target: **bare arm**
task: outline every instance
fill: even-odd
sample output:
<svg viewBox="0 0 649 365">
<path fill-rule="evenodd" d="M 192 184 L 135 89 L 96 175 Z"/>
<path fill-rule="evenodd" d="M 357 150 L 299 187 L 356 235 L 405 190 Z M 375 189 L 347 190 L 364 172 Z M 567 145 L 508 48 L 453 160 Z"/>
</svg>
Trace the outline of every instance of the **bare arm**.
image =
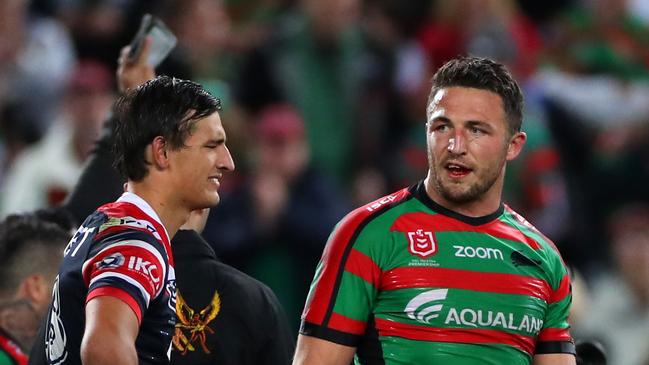
<svg viewBox="0 0 649 365">
<path fill-rule="evenodd" d="M 349 365 L 353 358 L 356 348 L 337 344 L 332 342 L 309 336 L 299 335 L 298 337 L 296 353 L 293 361 L 293 365 Z"/>
<path fill-rule="evenodd" d="M 135 341 L 138 335 L 139 325 L 137 317 L 131 308 L 124 302 L 117 298 L 108 296 L 101 296 L 90 300 L 85 307 L 86 322 L 84 334 L 81 345 L 81 360 L 84 365 L 112 365 L 116 364 L 137 365 L 138 361 L 135 345 Z"/>
<path fill-rule="evenodd" d="M 575 356 L 571 354 L 558 353 L 556 354 L 551 354 L 535 355 L 533 364 L 536 365 L 576 365 L 576 360 Z"/>
</svg>

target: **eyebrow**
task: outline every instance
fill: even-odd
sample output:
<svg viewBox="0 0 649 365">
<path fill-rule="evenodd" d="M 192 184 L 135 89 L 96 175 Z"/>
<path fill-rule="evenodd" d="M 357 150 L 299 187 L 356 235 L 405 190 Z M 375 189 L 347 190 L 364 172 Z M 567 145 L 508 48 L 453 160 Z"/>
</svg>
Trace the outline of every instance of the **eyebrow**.
<svg viewBox="0 0 649 365">
<path fill-rule="evenodd" d="M 492 125 L 486 122 L 477 120 L 470 120 L 465 122 L 465 124 L 469 126 L 478 126 L 480 127 L 492 129 L 493 128 Z"/>
<path fill-rule="evenodd" d="M 221 144 L 226 143 L 226 139 L 224 135 L 223 137 L 216 138 L 212 138 L 208 140 L 204 143 L 204 145 L 217 144 Z"/>
<path fill-rule="evenodd" d="M 437 116 L 430 121 L 433 122 L 441 122 L 450 123 L 451 121 L 450 119 L 444 116 Z"/>
</svg>

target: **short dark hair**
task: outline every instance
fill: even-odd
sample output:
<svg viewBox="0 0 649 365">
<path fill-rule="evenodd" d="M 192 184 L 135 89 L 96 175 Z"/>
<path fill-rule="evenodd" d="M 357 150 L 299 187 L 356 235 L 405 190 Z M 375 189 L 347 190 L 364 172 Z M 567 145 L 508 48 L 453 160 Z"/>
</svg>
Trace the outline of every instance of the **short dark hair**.
<svg viewBox="0 0 649 365">
<path fill-rule="evenodd" d="M 0 279 L 0 293 L 5 294 L 14 292 L 26 276 L 35 273 L 54 276 L 63 257 L 63 251 L 71 236 L 71 232 L 67 231 L 54 223 L 45 221 L 32 214 L 9 214 L 0 224 Z"/>
<path fill-rule="evenodd" d="M 115 139 L 114 144 L 115 160 L 114 165 L 124 177 L 133 181 L 140 181 L 148 174 L 148 163 L 145 158 L 145 148 L 158 136 L 162 136 L 170 145 L 172 149 L 178 149 L 184 146 L 185 139 L 192 133 L 197 121 L 221 110 L 221 101 L 213 96 L 200 85 L 194 82 L 165 76 L 159 76 L 126 93 L 117 100 L 115 107 Z"/>
<path fill-rule="evenodd" d="M 78 225 L 73 214 L 69 210 L 62 206 L 55 207 L 51 207 L 43 208 L 37 210 L 32 213 L 37 218 L 45 222 L 56 224 L 58 226 L 62 229 L 68 232 L 73 232 L 77 229 Z"/>
<path fill-rule="evenodd" d="M 468 56 L 450 60 L 439 69 L 432 78 L 432 86 L 427 105 L 429 106 L 438 91 L 443 88 L 450 87 L 468 87 L 491 91 L 497 94 L 501 97 L 509 128 L 510 136 L 521 130 L 523 107 L 523 96 L 519 86 L 504 65 L 485 58 Z"/>
</svg>

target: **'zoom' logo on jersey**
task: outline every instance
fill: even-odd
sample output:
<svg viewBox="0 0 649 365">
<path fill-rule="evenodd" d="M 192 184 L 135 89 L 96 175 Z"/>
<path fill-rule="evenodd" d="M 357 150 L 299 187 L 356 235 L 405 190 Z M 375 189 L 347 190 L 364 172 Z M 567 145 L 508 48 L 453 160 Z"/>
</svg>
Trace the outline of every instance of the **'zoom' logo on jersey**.
<svg viewBox="0 0 649 365">
<path fill-rule="evenodd" d="M 491 259 L 496 260 L 504 260 L 503 254 L 501 250 L 492 248 L 488 248 L 480 247 L 475 248 L 471 246 L 467 246 L 453 245 L 453 247 L 456 251 L 455 250 L 454 256 L 458 257 L 467 258 Z"/>
<path fill-rule="evenodd" d="M 422 323 L 429 324 L 431 320 L 438 317 L 443 305 L 434 302 L 446 299 L 448 289 L 435 289 L 433 290 L 427 291 L 418 295 L 409 301 L 404 310 L 408 317 Z"/>
</svg>

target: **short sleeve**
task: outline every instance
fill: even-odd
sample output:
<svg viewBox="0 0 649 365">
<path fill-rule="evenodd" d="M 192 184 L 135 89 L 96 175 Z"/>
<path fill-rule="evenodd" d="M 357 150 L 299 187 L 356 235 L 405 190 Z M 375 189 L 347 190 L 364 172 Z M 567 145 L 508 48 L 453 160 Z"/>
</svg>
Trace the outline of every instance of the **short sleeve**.
<svg viewBox="0 0 649 365">
<path fill-rule="evenodd" d="M 304 335 L 316 337 L 347 346 L 356 346 L 365 332 L 367 322 L 370 317 L 373 303 L 378 291 L 381 270 L 374 260 L 366 254 L 355 248 L 356 241 L 370 218 L 357 211 L 350 214 L 338 224 L 329 238 L 322 257 L 317 267 L 315 275 L 306 303 L 302 318 L 300 333 Z"/>
<path fill-rule="evenodd" d="M 575 353 L 574 343 L 569 330 L 570 326 L 568 320 L 569 313 L 572 300 L 571 286 L 570 277 L 564 263 L 559 256 L 558 252 L 552 252 L 556 254 L 554 269 L 555 284 L 550 295 L 548 306 L 544 320 L 543 326 L 538 336 L 535 354 L 562 353 Z"/>
<path fill-rule="evenodd" d="M 100 244 L 93 254 L 84 262 L 82 271 L 84 280 L 88 288 L 87 302 L 96 297 L 106 295 L 115 297 L 120 299 L 130 306 L 141 322 L 142 314 L 148 307 L 151 300 L 158 296 L 162 291 L 166 275 L 166 263 L 162 251 L 155 245 L 144 240 L 134 239 L 128 239 Z"/>
</svg>

